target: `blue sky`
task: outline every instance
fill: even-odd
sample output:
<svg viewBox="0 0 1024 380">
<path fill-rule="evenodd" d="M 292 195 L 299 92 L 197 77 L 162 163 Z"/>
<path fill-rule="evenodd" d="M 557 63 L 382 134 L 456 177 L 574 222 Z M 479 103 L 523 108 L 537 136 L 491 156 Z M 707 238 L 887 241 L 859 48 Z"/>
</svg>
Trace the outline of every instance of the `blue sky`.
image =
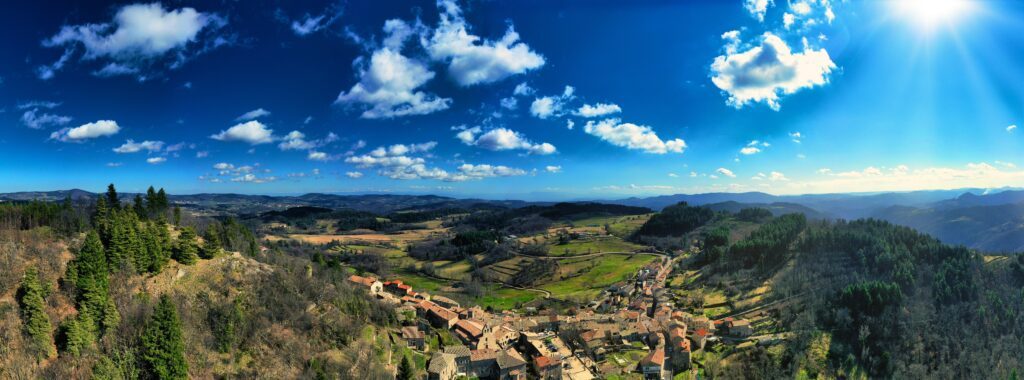
<svg viewBox="0 0 1024 380">
<path fill-rule="evenodd" d="M 1024 186 L 1020 158 L 1024 101 L 1024 4 L 1012 1 L 920 0 L 871 1 L 786 0 L 668 1 L 439 1 L 266 2 L 259 5 L 215 2 L 16 4 L 0 15 L 0 110 L 0 192 L 76 188 L 100 190 L 110 181 L 129 191 L 160 185 L 173 193 L 222 192 L 277 194 L 316 192 L 388 192 L 533 199 L 613 198 L 644 195 L 722 191 L 761 191 L 778 194 Z"/>
</svg>

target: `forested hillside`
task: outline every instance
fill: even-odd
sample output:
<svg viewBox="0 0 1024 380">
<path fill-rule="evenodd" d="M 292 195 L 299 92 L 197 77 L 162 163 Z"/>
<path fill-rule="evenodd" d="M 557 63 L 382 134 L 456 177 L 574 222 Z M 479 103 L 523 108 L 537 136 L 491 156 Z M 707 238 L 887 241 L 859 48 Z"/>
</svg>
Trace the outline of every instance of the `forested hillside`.
<svg viewBox="0 0 1024 380">
<path fill-rule="evenodd" d="M 335 269 L 313 265 L 308 259 L 262 249 L 250 229 L 230 218 L 220 220 L 190 216 L 171 203 L 162 189 L 123 200 L 111 184 L 107 193 L 94 199 L 0 203 L 0 378 L 161 379 L 208 378 L 349 378 L 382 379 L 392 376 L 380 356 L 388 347 L 373 339 L 373 327 L 396 324 L 395 311 L 344 283 L 345 274 Z"/>
</svg>

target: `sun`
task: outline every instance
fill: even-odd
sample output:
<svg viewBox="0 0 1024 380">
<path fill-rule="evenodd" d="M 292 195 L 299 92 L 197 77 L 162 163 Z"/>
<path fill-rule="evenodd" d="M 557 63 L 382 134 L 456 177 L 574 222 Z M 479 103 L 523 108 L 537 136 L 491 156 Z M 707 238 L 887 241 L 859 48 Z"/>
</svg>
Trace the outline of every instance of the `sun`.
<svg viewBox="0 0 1024 380">
<path fill-rule="evenodd" d="M 940 25 L 950 25 L 969 14 L 974 10 L 975 6 L 974 2 L 970 0 L 896 0 L 891 2 L 897 12 L 923 30 L 930 30 Z"/>
</svg>

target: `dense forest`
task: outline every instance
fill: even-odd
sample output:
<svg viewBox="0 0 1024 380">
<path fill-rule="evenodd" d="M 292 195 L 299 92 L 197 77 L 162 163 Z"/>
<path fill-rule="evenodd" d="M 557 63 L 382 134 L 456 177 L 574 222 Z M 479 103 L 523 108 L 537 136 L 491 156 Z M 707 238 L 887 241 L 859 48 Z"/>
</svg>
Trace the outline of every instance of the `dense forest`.
<svg viewBox="0 0 1024 380">
<path fill-rule="evenodd" d="M 0 350 L 0 378 L 167 379 L 222 377 L 284 378 L 337 378 L 342 372 L 361 378 L 387 378 L 390 372 L 374 356 L 365 354 L 372 345 L 361 335 L 366 326 L 388 326 L 397 323 L 393 309 L 346 285 L 344 272 L 327 266 L 309 266 L 311 261 L 261 248 L 252 231 L 234 218 L 182 218 L 181 209 L 167 201 L 166 192 L 153 189 L 128 201 L 121 200 L 113 184 L 94 202 L 6 202 L 0 205 Z"/>
</svg>

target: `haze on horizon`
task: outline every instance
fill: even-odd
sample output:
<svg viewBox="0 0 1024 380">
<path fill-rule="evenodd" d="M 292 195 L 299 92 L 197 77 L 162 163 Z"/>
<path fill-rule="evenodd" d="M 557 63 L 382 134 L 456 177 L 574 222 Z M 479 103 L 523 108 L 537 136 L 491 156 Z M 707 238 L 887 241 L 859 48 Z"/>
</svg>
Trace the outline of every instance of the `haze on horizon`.
<svg viewBox="0 0 1024 380">
<path fill-rule="evenodd" d="M 1024 109 L 1024 38 L 1024 4 L 1012 1 L 908 0 L 881 2 L 796 1 L 580 2 L 468 2 L 440 1 L 284 3 L 249 8 L 203 2 L 11 4 L 2 15 L 0 72 L 0 192 L 82 189 L 99 192 L 113 181 L 124 192 L 140 192 L 155 183 L 176 194 L 205 193 L 285 194 L 378 192 L 496 198 L 601 199 L 683 193 L 758 191 L 777 195 L 1024 187 L 1019 125 Z"/>
</svg>

